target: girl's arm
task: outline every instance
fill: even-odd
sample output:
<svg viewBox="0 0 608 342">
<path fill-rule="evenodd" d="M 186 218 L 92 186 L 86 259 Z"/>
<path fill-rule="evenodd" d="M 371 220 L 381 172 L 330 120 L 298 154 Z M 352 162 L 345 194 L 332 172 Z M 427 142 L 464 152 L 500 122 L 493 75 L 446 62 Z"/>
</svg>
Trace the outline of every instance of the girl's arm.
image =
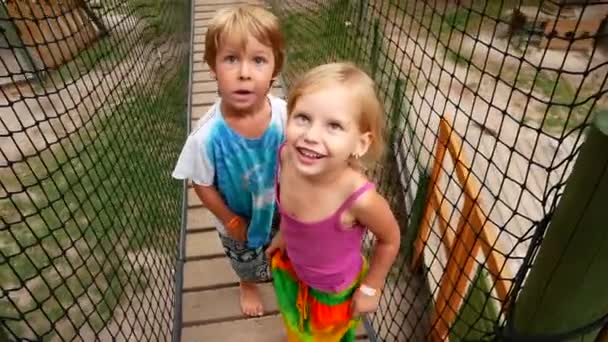
<svg viewBox="0 0 608 342">
<path fill-rule="evenodd" d="M 369 231 L 373 233 L 377 240 L 371 260 L 369 270 L 362 284 L 378 290 L 383 287 L 386 277 L 399 251 L 400 241 L 400 230 L 397 222 L 386 200 L 377 192 L 372 190 L 361 196 L 353 205 L 352 210 L 356 220 L 363 225 L 367 227 Z"/>
</svg>

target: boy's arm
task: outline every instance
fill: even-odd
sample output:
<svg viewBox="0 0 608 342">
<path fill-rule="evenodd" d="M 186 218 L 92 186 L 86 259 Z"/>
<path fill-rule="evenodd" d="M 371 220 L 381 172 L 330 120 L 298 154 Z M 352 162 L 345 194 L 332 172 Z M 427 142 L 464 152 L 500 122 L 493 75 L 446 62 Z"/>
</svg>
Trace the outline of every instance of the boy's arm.
<svg viewBox="0 0 608 342">
<path fill-rule="evenodd" d="M 400 230 L 397 222 L 386 200 L 379 194 L 375 191 L 370 191 L 363 195 L 355 203 L 352 208 L 356 220 L 366 227 L 373 233 L 377 240 L 371 260 L 369 270 L 362 284 L 378 290 L 383 287 L 386 277 L 399 251 L 400 241 Z"/>
<path fill-rule="evenodd" d="M 214 186 L 205 186 L 194 183 L 193 184 L 195 192 L 201 201 L 205 206 L 208 210 L 209 209 L 224 225 L 237 215 L 230 210 L 221 196 Z"/>
<path fill-rule="evenodd" d="M 231 235 L 237 240 L 242 241 L 246 240 L 247 223 L 232 211 L 230 210 L 221 196 L 214 186 L 205 186 L 194 183 L 193 184 L 195 192 L 201 201 L 211 213 L 217 217 Z M 230 224 L 235 217 L 242 221 L 236 226 Z"/>
</svg>

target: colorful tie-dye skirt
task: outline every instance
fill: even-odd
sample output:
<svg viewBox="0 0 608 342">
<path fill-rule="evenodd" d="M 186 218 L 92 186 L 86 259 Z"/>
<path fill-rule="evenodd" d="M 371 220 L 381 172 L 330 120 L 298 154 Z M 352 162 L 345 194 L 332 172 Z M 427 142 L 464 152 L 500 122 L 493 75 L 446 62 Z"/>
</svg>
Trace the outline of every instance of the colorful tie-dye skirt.
<svg viewBox="0 0 608 342">
<path fill-rule="evenodd" d="M 271 268 L 273 276 L 273 280 L 279 308 L 286 327 L 289 342 L 346 342 L 355 341 L 355 332 L 360 319 L 353 319 L 351 313 L 351 300 L 354 292 L 367 270 L 368 266 L 366 260 L 359 276 L 349 288 L 338 293 L 328 293 L 317 290 L 306 285 L 297 278 L 290 261 L 284 253 L 275 252 L 271 260 Z"/>
</svg>

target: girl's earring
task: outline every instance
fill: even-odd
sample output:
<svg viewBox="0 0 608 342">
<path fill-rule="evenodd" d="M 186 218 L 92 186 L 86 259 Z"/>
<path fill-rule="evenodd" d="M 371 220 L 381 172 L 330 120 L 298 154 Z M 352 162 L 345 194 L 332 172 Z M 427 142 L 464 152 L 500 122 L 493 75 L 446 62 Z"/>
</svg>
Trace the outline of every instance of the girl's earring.
<svg viewBox="0 0 608 342">
<path fill-rule="evenodd" d="M 360 155 L 358 153 L 352 153 L 350 156 L 350 157 L 356 159 L 354 160 L 358 160 L 360 157 Z"/>
</svg>

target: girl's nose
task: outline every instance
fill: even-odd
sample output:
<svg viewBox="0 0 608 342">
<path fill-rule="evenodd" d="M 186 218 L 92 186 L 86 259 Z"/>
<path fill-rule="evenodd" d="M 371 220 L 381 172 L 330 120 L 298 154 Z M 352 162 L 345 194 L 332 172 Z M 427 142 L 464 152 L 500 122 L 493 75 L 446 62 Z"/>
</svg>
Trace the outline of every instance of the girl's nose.
<svg viewBox="0 0 608 342">
<path fill-rule="evenodd" d="M 317 127 L 317 125 L 311 125 L 307 131 L 305 133 L 304 137 L 305 141 L 312 143 L 314 143 L 318 142 L 319 138 L 319 130 Z"/>
</svg>

